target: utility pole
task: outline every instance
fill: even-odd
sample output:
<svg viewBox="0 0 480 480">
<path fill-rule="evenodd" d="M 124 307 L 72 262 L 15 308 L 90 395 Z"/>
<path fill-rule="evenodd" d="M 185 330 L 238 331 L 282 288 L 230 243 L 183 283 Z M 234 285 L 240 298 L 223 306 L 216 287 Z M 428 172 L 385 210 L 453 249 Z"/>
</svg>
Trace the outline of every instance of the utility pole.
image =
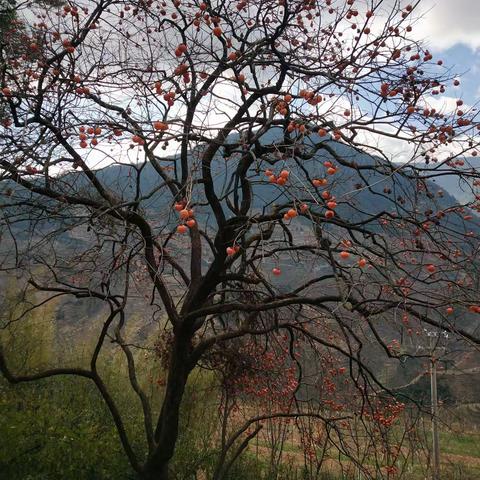
<svg viewBox="0 0 480 480">
<path fill-rule="evenodd" d="M 433 473 L 432 480 L 440 480 L 440 450 L 439 443 L 438 420 L 438 402 L 437 379 L 437 359 L 435 355 L 435 349 L 441 349 L 445 351 L 445 348 L 438 345 L 440 338 L 448 339 L 448 332 L 435 330 L 431 331 L 424 329 L 430 340 L 430 370 L 431 392 L 431 404 L 432 426 L 432 443 L 433 465 Z"/>
<path fill-rule="evenodd" d="M 430 370 L 431 382 L 431 402 L 432 424 L 433 457 L 433 480 L 440 480 L 440 453 L 439 444 L 438 421 L 438 406 L 437 383 L 437 360 L 433 357 L 431 357 L 431 366 Z"/>
</svg>

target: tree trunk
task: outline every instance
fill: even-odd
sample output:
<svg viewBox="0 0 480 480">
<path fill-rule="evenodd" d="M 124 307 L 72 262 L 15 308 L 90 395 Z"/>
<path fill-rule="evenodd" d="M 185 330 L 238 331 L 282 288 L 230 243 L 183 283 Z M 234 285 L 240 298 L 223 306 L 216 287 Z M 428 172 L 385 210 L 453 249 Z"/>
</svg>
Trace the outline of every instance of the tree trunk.
<svg viewBox="0 0 480 480">
<path fill-rule="evenodd" d="M 169 476 L 168 471 L 169 462 L 173 456 L 178 435 L 178 429 L 181 404 L 187 380 L 192 368 L 189 361 L 190 343 L 190 339 L 177 338 L 173 346 L 171 355 L 170 364 L 165 394 L 155 433 L 155 439 L 157 446 L 146 461 L 144 469 L 144 476 L 145 480 L 168 480 Z"/>
<path fill-rule="evenodd" d="M 162 469 L 163 470 L 158 470 L 156 471 L 149 467 L 145 469 L 142 475 L 141 474 L 141 479 L 144 480 L 169 480 L 168 465 L 167 463 Z"/>
</svg>

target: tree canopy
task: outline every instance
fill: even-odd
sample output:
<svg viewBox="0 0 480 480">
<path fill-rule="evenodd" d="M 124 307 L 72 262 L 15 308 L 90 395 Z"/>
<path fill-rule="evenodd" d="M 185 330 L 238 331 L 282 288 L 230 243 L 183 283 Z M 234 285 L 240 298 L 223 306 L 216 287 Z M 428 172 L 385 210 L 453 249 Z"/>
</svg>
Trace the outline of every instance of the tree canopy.
<svg viewBox="0 0 480 480">
<path fill-rule="evenodd" d="M 415 30 L 422 25 L 414 4 L 396 0 L 133 1 L 87 0 L 58 6 L 18 8 L 11 30 L 17 40 L 2 43 L 0 155 L 1 243 L 3 271 L 20 273 L 29 288 L 41 292 L 39 305 L 63 297 L 102 302 L 106 307 L 88 367 L 57 366 L 33 372 L 15 371 L 0 353 L 0 368 L 9 381 L 19 383 L 57 375 L 78 375 L 94 381 L 111 413 L 130 464 L 144 478 L 166 479 L 175 446 L 182 398 L 190 374 L 196 367 L 223 371 L 226 388 L 240 396 L 253 377 L 242 358 L 271 370 L 265 352 L 285 365 L 274 387 L 260 379 L 247 391 L 284 399 L 270 415 L 300 417 L 303 374 L 301 355 L 333 355 L 341 360 L 352 394 L 339 401 L 328 400 L 313 416 L 323 422 L 343 422 L 355 413 L 381 419 L 384 427 L 404 408 L 397 400 L 380 400 L 379 392 L 391 393 L 364 356 L 365 344 L 374 342 L 384 356 L 401 359 L 414 354 L 403 344 L 414 344 L 425 328 L 445 331 L 476 346 L 480 340 L 468 319 L 480 313 L 478 294 L 479 175 L 473 164 L 478 151 L 478 111 L 455 96 L 460 80 L 416 38 Z M 144 456 L 133 450 L 121 416 L 96 364 L 110 339 L 125 354 L 130 382 L 142 408 L 148 450 Z M 142 365 L 136 350 L 152 347 L 151 335 L 127 330 L 132 311 L 142 312 L 146 331 L 163 331 L 156 349 L 168 373 L 160 411 L 153 411 L 137 374 Z M 468 201 L 460 200 L 437 186 L 445 178 L 453 179 L 465 189 Z M 247 436 L 249 428 L 268 417 L 254 418 L 227 446 Z M 228 462 L 216 471 L 220 480 Z"/>
</svg>

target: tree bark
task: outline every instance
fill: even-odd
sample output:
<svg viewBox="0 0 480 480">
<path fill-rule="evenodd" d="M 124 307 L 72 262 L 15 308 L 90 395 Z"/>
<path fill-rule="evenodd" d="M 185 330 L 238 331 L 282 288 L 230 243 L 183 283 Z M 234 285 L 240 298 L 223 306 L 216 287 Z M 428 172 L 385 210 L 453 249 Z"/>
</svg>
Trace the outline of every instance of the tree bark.
<svg viewBox="0 0 480 480">
<path fill-rule="evenodd" d="M 173 456 L 178 435 L 179 420 L 181 404 L 189 374 L 192 369 L 190 358 L 191 342 L 190 338 L 179 338 L 178 335 L 174 342 L 171 355 L 170 364 L 164 400 L 155 431 L 155 439 L 156 447 L 150 455 L 147 460 L 144 467 L 144 476 L 145 480 L 168 480 L 169 476 L 168 468 L 170 460 Z"/>
<path fill-rule="evenodd" d="M 141 476 L 141 480 L 168 480 L 169 476 L 168 468 L 168 464 L 167 464 L 163 467 L 158 467 L 162 469 L 160 470 L 155 470 L 153 466 L 151 467 L 153 468 L 148 467 L 148 471 L 146 468 Z"/>
</svg>

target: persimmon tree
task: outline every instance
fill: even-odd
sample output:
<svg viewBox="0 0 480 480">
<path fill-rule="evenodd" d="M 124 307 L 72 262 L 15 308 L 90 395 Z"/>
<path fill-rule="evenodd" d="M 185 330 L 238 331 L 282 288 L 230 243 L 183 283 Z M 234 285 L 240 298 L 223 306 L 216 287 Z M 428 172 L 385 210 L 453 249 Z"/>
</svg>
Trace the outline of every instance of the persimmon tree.
<svg viewBox="0 0 480 480">
<path fill-rule="evenodd" d="M 299 418 L 304 414 L 331 425 L 354 416 L 379 419 L 387 428 L 403 406 L 377 397 L 379 391 L 388 392 L 363 354 L 366 340 L 392 359 L 409 355 L 395 331 L 403 330 L 408 337 L 421 334 L 424 326 L 445 330 L 477 346 L 479 339 L 463 317 L 480 313 L 477 283 L 479 176 L 468 160 L 478 153 L 478 112 L 459 98 L 460 80 L 413 35 L 423 20 L 415 14 L 419 2 L 374 0 L 142 1 L 84 1 L 53 7 L 19 7 L 1 46 L 1 181 L 2 269 L 21 273 L 31 289 L 39 290 L 43 303 L 70 297 L 80 302 L 95 299 L 108 308 L 87 368 L 61 366 L 32 372 L 15 371 L 1 352 L 0 369 L 11 383 L 29 382 L 57 375 L 77 375 L 91 380 L 98 388 L 111 413 L 130 463 L 141 478 L 166 480 L 177 437 L 181 402 L 189 376 L 195 368 L 219 367 L 247 350 L 288 351 L 285 383 L 279 382 L 279 411 L 255 417 L 231 440 L 249 443 L 249 427 L 276 416 Z M 302 361 L 299 354 L 321 348 L 343 358 L 342 371 L 356 393 L 355 402 L 329 400 L 330 410 L 301 412 Z M 118 346 L 127 360 L 129 381 L 140 402 L 148 451 L 144 456 L 133 450 L 122 416 L 96 364 L 108 340 Z M 139 295 L 145 305 L 145 326 L 154 318 L 165 332 L 155 349 L 163 354 L 166 377 L 160 412 L 154 411 L 139 379 L 137 350 L 152 348 L 151 334 L 131 340 L 126 332 L 132 301 L 137 310 Z M 238 383 L 269 398 L 271 381 L 232 364 L 225 386 L 238 393 Z M 434 180 L 452 175 L 470 194 L 466 203 L 439 189 Z"/>
</svg>

